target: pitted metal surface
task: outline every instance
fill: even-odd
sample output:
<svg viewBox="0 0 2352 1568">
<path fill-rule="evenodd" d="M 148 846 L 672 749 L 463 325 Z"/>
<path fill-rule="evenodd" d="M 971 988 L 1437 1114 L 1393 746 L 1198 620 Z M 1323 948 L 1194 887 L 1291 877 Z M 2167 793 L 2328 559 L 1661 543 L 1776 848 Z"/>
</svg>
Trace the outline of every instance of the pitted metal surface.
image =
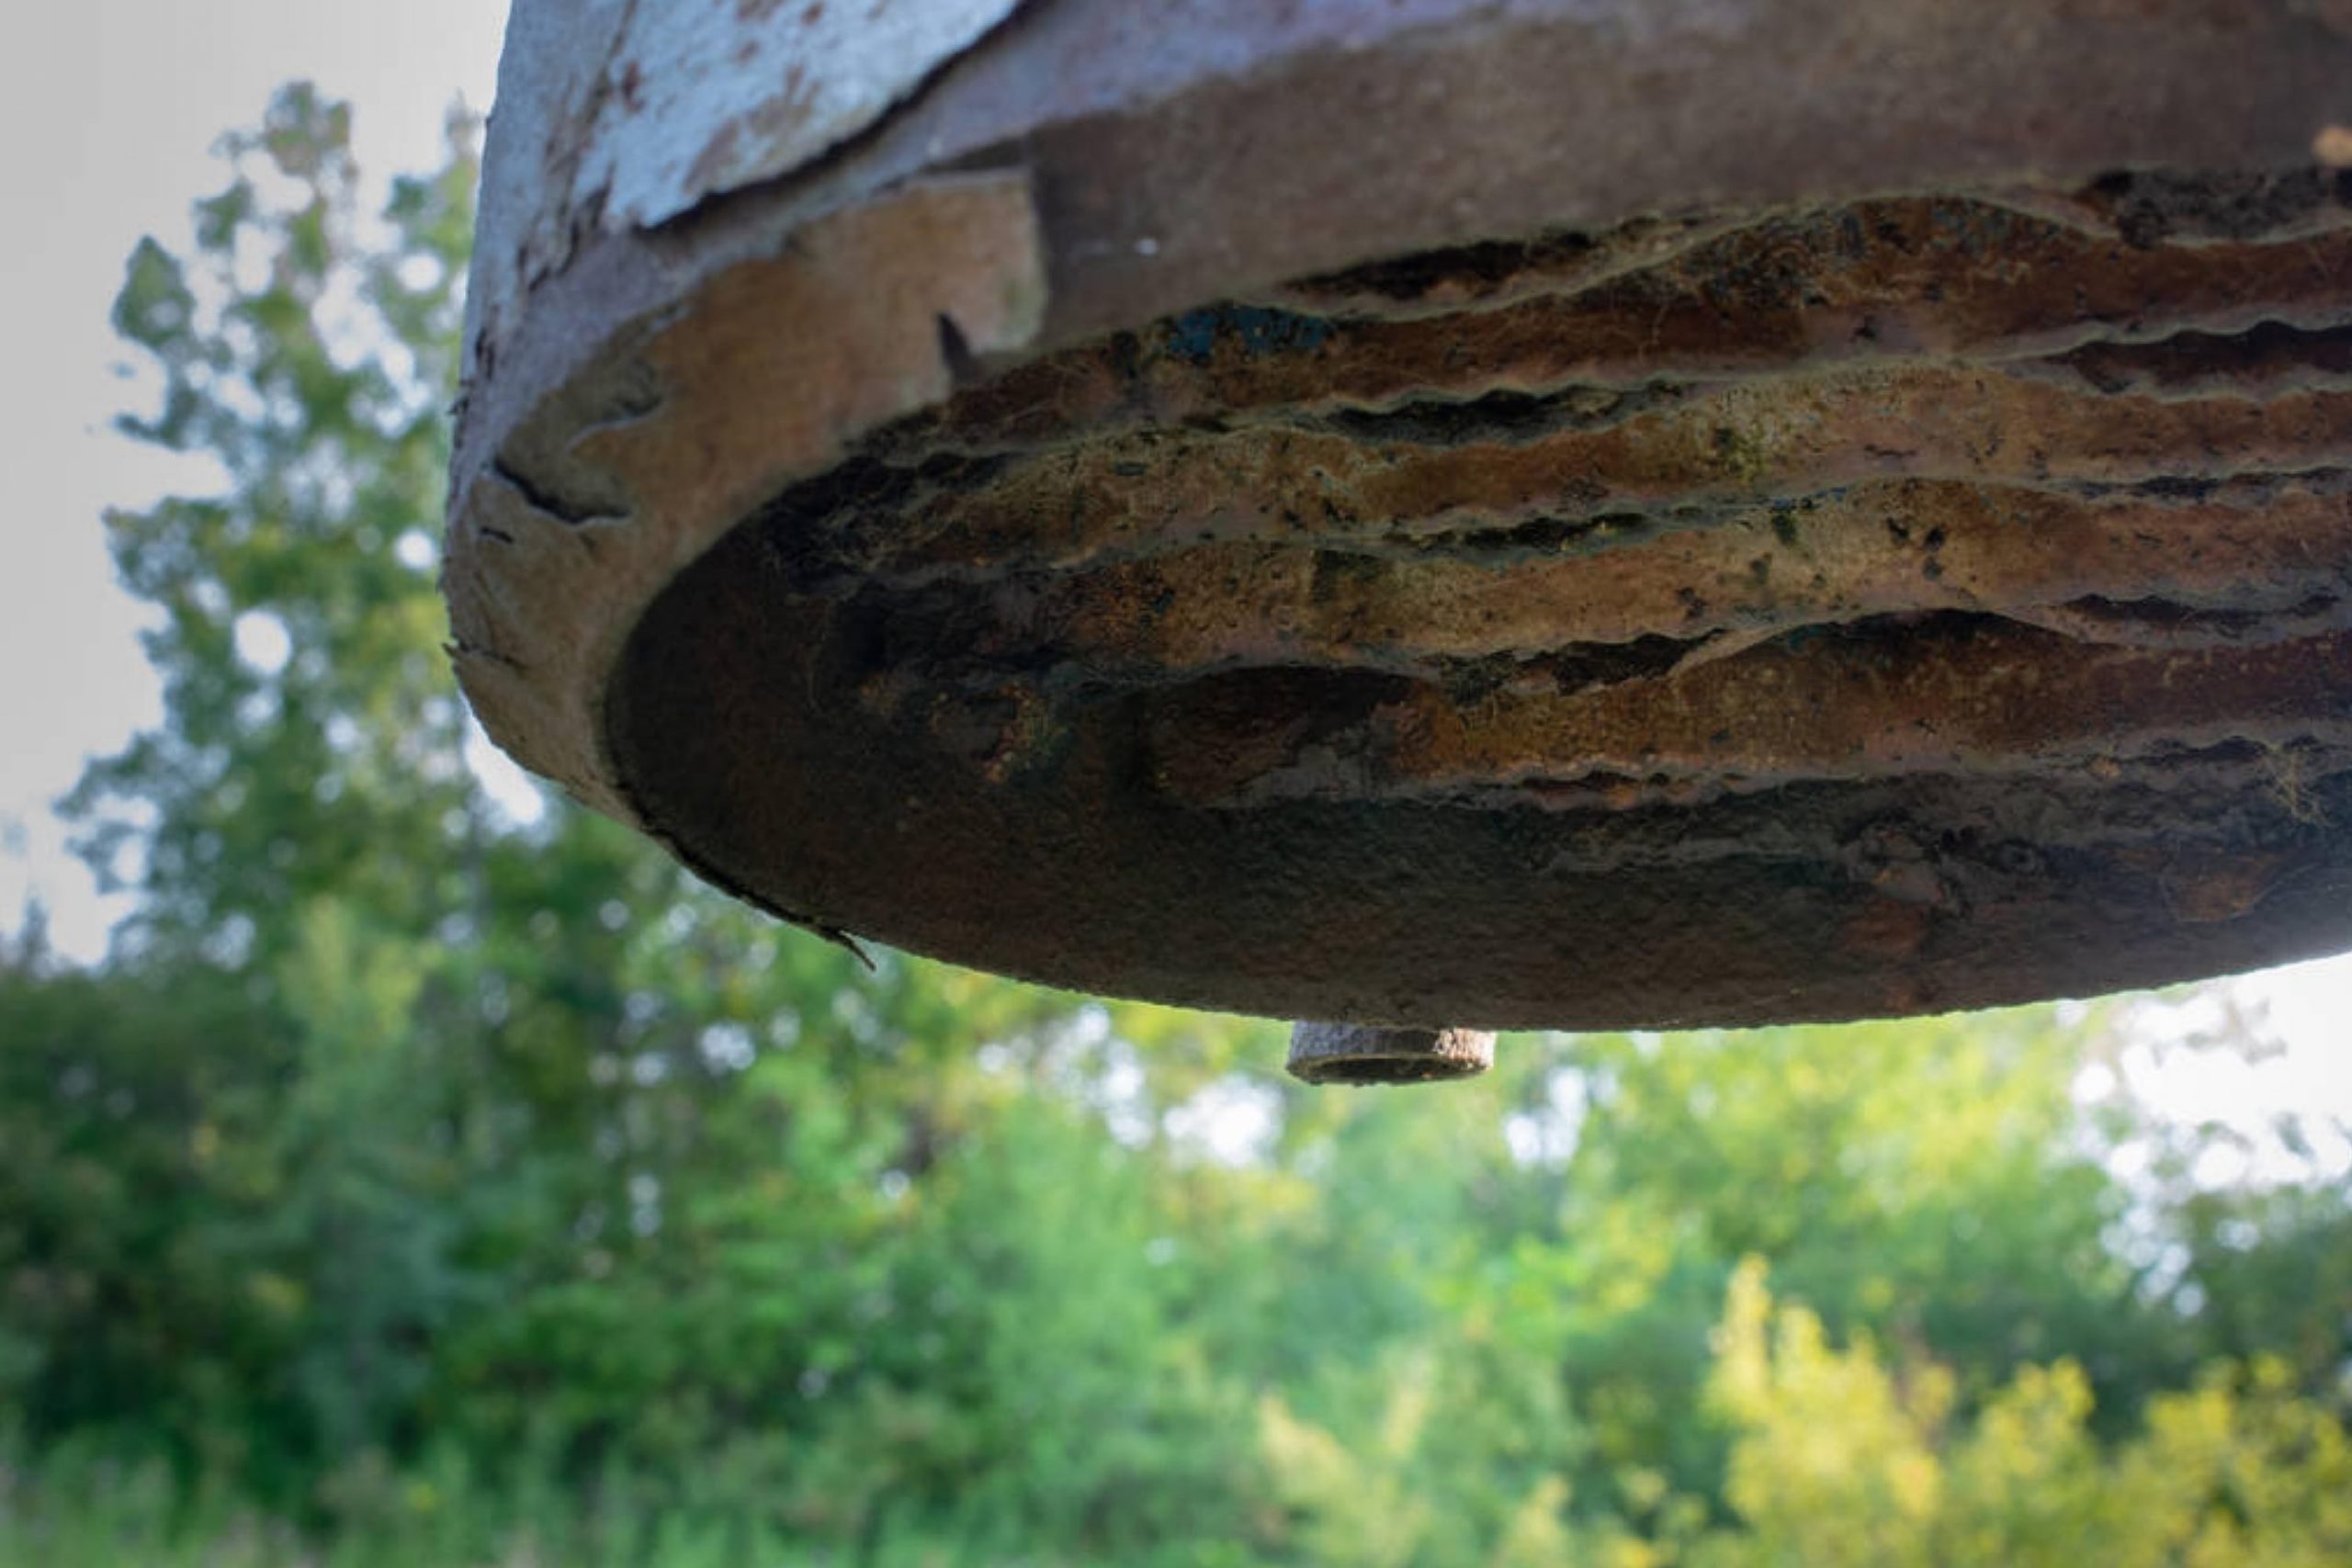
<svg viewBox="0 0 2352 1568">
<path fill-rule="evenodd" d="M 1409 1026 L 1648 1025 L 1829 1018 L 1991 1004 L 2151 984 L 2352 946 L 2352 175 L 2325 155 L 2345 49 L 2318 21 L 2212 4 L 1893 8 L 1867 25 L 1803 1 L 1673 8 L 1528 5 L 1156 67 L 1169 79 L 1136 98 L 1072 87 L 1066 118 L 794 230 L 773 259 L 729 260 L 672 306 L 629 317 L 587 370 L 470 450 L 494 456 L 480 514 L 549 577 L 527 594 L 495 572 L 459 602 L 494 607 L 462 656 L 500 736 L 777 913 L 1080 987 L 1310 1018 Z M 828 176 L 851 182 L 911 135 L 948 136 L 1017 101 L 1015 83 L 1120 35 L 1114 0 L 1029 7 Z M 1623 160 L 1559 170 L 1528 160 L 1555 54 L 1594 83 L 1652 59 L 1676 168 L 1629 126 Z M 1340 84 L 1383 109 L 1363 138 L 1393 149 L 1417 123 L 1430 152 L 1386 167 L 1396 241 L 1385 249 L 1345 182 Z M 613 272 L 591 303 L 746 253 L 761 221 L 744 197 L 658 243 L 672 272 Z M 1423 88 L 1461 73 L 1525 121 L 1469 117 Z M 2008 82 L 2017 120 L 1974 125 L 1981 75 Z"/>
<path fill-rule="evenodd" d="M 1376 869 L 1387 820 L 1485 815 L 1528 844 L 1524 879 L 1613 878 L 1612 919 L 1653 898 L 1646 879 L 1697 870 L 1842 889 L 1808 964 L 1843 987 L 1790 986 L 1807 1011 L 1865 1011 L 2010 996 L 1967 973 L 1977 924 L 2085 880 L 2177 927 L 2240 919 L 2332 830 L 2352 766 L 2352 178 L 2304 169 L 2267 175 L 2144 175 L 2068 192 L 1945 194 L 1736 218 L 1713 214 L 1388 263 L 1177 315 L 1035 361 L 872 436 L 834 470 L 773 501 L 737 562 L 792 619 L 831 628 L 808 658 L 843 704 L 979 789 L 1049 803 L 1079 769 L 1103 808 L 1196 822 L 1289 813 L 1364 822 L 1360 855 Z M 2103 981 L 2098 951 L 2078 948 L 2037 967 Z M 1499 974 L 1445 998 L 1469 1017 L 1509 983 Z M 1285 846 L 1235 834 L 1279 878 Z"/>
</svg>

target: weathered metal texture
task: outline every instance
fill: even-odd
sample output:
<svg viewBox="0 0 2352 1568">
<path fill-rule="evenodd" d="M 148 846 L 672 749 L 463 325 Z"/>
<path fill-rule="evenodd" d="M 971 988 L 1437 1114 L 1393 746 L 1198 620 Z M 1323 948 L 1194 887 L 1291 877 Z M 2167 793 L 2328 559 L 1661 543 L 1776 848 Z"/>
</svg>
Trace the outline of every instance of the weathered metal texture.
<svg viewBox="0 0 2352 1568">
<path fill-rule="evenodd" d="M 1323 1085 L 1382 1086 L 1439 1081 L 1476 1076 L 1492 1067 L 1496 1038 L 1492 1032 L 1455 1029 L 1412 1029 L 1375 1028 L 1346 1023 L 1302 1022 L 1293 1028 L 1286 1069 L 1306 1083 Z"/>
<path fill-rule="evenodd" d="M 846 141 L 734 93 L 706 101 L 617 18 L 591 51 L 663 120 L 740 126 L 708 187 L 664 173 L 639 205 L 579 173 L 629 161 L 608 96 L 545 94 L 525 146 L 494 125 L 480 313 L 457 468 L 449 578 L 459 671 L 493 736 L 586 800 L 655 833 L 713 879 L 790 918 L 1070 986 L 1250 1010 L 1407 1025 L 1659 1025 L 1905 1012 L 2154 983 L 2352 946 L 2352 39 L 2328 9 L 2239 0 L 1831 4 L 1829 0 L 1574 0 L 1496 6 L 1035 0 L 1020 8 L 944 6 L 919 79 L 844 69 L 869 117 Z M 707 26 L 784 45 L 811 38 L 754 6 Z M 510 62 L 505 81 L 582 77 Z"/>
<path fill-rule="evenodd" d="M 535 283 L 564 267 L 588 234 L 646 230 L 685 216 L 705 201 L 795 171 L 867 129 L 935 72 L 1007 17 L 1019 0 L 574 0 L 537 4 L 515 5 L 498 85 L 496 152 L 487 171 L 469 328 L 479 341 L 499 336 Z"/>
</svg>

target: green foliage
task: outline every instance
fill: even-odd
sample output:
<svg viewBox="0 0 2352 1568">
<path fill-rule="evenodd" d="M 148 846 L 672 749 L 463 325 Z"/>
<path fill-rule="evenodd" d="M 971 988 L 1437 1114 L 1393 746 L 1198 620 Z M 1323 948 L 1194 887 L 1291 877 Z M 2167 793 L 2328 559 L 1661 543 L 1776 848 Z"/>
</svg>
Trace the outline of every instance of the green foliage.
<svg viewBox="0 0 2352 1568">
<path fill-rule="evenodd" d="M 1490 1079 L 1414 1093 L 1310 1092 L 1270 1076 L 1282 1044 L 1272 1026 L 1062 997 L 882 952 L 872 965 L 701 889 L 645 843 L 557 801 L 518 822 L 477 781 L 431 579 L 474 168 L 471 127 L 453 125 L 447 164 L 362 219 L 345 109 L 293 88 L 228 149 L 234 172 L 182 254 L 148 242 L 131 258 L 116 315 L 158 389 L 130 434 L 209 462 L 218 488 L 107 520 L 124 581 L 155 606 L 167 722 L 91 772 L 71 805 L 93 857 L 141 892 L 140 915 L 104 970 L 61 973 L 30 943 L 0 955 L 0 1396 L 15 1423 L 0 1498 L 0 1563 L 1171 1563 L 2321 1562 L 2346 1555 L 2344 1399 L 2352 1208 L 2341 1185 L 2231 1194 L 2119 1181 L 2101 1152 L 2147 1130 L 2128 1105 L 2091 1117 L 2073 1091 L 2116 1022 L 2038 1010 L 1893 1026 L 1510 1041 Z"/>
<path fill-rule="evenodd" d="M 1931 1361 L 1888 1369 L 1867 1339 L 1832 1348 L 1815 1314 L 1798 1307 L 1773 1308 L 1754 1262 L 1736 1276 L 1711 1389 L 1737 1432 L 1726 1495 L 1743 1528 L 1698 1541 L 1689 1561 L 1712 1567 L 1786 1562 L 1849 1564 L 2228 1564 L 2234 1568 L 2301 1568 L 2352 1559 L 2352 1445 L 2340 1415 L 2295 1393 L 2291 1373 L 2276 1359 L 2212 1366 L 2193 1390 L 2154 1395 L 2143 1431 L 2107 1450 L 2086 1429 L 2094 1397 L 2082 1370 L 2070 1360 L 2020 1370 L 1964 1428 L 1951 1423 L 1951 1372 Z"/>
</svg>

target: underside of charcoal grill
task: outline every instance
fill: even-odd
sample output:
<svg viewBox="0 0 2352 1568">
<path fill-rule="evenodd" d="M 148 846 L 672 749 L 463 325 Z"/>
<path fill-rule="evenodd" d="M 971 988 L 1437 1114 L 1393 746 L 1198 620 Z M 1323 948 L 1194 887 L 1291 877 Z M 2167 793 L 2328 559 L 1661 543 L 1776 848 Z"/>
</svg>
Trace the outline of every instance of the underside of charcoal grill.
<svg viewBox="0 0 2352 1568">
<path fill-rule="evenodd" d="M 1257 6 L 1028 6 L 987 25 L 804 166 L 616 209 L 628 160 L 590 208 L 546 127 L 625 135 L 571 73 L 508 64 L 493 140 L 448 579 L 461 674 L 495 737 L 582 798 L 651 832 L 715 882 L 797 921 L 1076 987 L 1280 1015 L 1433 1026 L 1666 1026 L 1917 1012 L 2159 983 L 2352 947 L 2352 46 L 2325 6 L 2097 4 L 1335 6 L 1277 20 Z M 784 21 L 751 19 L 743 37 L 824 52 Z M 622 21 L 592 79 L 642 63 Z"/>
</svg>

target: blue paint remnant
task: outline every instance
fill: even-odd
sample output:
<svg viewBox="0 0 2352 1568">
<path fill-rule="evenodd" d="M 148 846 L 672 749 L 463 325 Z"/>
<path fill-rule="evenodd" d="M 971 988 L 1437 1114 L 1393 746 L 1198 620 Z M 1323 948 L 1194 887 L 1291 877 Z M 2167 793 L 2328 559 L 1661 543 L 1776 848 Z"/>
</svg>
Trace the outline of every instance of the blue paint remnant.
<svg viewBox="0 0 2352 1568">
<path fill-rule="evenodd" d="M 1224 304 L 1195 310 L 1175 318 L 1167 325 L 1167 351 L 1195 365 L 1204 365 L 1213 357 L 1221 340 L 1235 340 L 1249 357 L 1313 350 L 1329 340 L 1336 330 L 1329 319 L 1266 307 Z"/>
</svg>

